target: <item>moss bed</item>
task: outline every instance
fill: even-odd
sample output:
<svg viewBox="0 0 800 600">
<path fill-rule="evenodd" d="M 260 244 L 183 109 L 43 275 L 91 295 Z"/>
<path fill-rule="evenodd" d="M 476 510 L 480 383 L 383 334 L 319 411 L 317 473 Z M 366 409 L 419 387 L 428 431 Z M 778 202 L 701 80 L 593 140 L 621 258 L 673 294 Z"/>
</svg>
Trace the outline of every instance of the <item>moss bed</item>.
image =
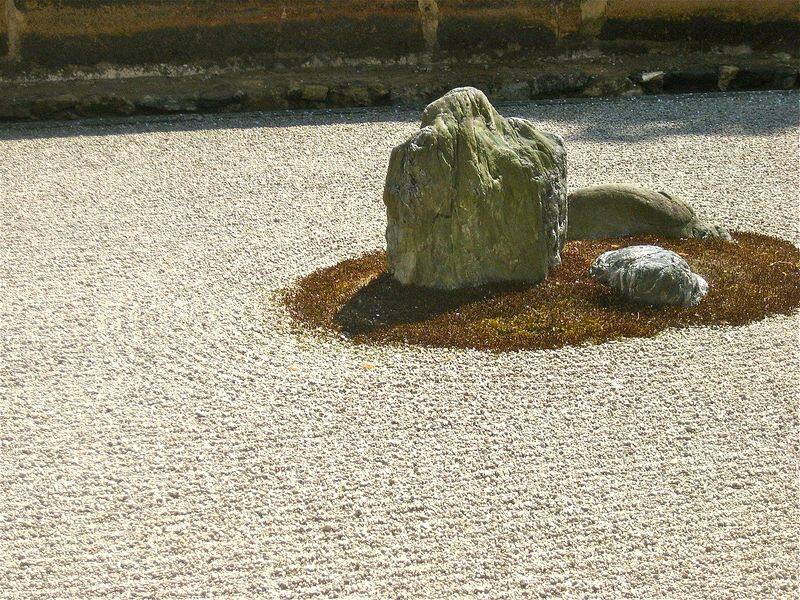
<svg viewBox="0 0 800 600">
<path fill-rule="evenodd" d="M 345 335 L 357 343 L 410 344 L 433 347 L 468 348 L 499 351 L 555 348 L 569 345 L 594 344 L 625 337 L 651 337 L 670 327 L 742 325 L 772 314 L 790 314 L 800 305 L 800 251 L 787 241 L 752 233 L 734 233 L 735 245 L 718 239 L 666 239 L 647 236 L 567 243 L 562 254 L 562 264 L 538 285 L 498 284 L 454 291 L 443 291 L 400 285 L 387 273 L 386 252 L 378 251 L 308 274 L 282 295 L 298 326 Z M 654 244 L 675 251 L 685 258 L 693 270 L 707 279 L 711 290 L 699 306 L 692 308 L 673 307 L 659 309 L 627 303 L 587 274 L 591 263 L 601 252 L 637 244 Z"/>
</svg>

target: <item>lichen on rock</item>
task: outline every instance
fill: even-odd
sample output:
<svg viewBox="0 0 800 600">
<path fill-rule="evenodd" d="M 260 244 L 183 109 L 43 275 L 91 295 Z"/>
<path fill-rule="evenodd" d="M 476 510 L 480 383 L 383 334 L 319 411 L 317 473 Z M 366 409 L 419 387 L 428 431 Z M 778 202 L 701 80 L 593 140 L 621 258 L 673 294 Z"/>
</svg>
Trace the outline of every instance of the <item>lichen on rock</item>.
<svg viewBox="0 0 800 600">
<path fill-rule="evenodd" d="M 624 298 L 635 303 L 657 306 L 677 305 L 687 307 L 696 306 L 708 292 L 708 284 L 704 278 L 692 272 L 687 262 L 675 252 L 654 245 L 637 245 L 603 253 L 593 263 L 590 269 L 591 276 L 608 285 Z"/>
<path fill-rule="evenodd" d="M 458 87 L 431 104 L 424 110 L 420 131 L 392 151 L 383 197 L 387 208 L 387 247 L 390 273 L 401 283 L 444 289 L 482 285 L 489 282 L 508 281 L 538 282 L 546 277 L 550 268 L 558 265 L 566 233 L 567 212 L 566 193 L 566 157 L 562 140 L 559 136 L 538 131 L 528 120 L 502 117 L 479 89 Z"/>
</svg>

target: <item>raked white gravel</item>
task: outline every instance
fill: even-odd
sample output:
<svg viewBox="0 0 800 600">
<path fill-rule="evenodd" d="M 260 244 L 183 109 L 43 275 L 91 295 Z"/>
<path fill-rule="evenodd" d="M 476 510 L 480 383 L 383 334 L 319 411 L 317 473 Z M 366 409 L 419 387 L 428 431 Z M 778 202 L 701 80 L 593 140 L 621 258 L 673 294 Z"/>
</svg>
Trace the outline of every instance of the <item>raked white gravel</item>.
<svg viewBox="0 0 800 600">
<path fill-rule="evenodd" d="M 0 596 L 11 598 L 177 597 L 272 598 L 426 598 L 487 597 L 791 598 L 798 590 L 798 316 L 775 317 L 740 328 L 672 330 L 657 337 L 587 347 L 497 355 L 466 351 L 352 346 L 345 341 L 293 335 L 273 291 L 316 268 L 383 246 L 382 186 L 390 150 L 417 129 L 419 111 L 268 114 L 0 127 Z M 763 232 L 798 242 L 798 94 L 759 93 L 500 106 L 503 114 L 522 116 L 566 138 L 571 187 L 617 181 L 670 189 L 691 201 L 701 216 L 731 228 Z"/>
</svg>

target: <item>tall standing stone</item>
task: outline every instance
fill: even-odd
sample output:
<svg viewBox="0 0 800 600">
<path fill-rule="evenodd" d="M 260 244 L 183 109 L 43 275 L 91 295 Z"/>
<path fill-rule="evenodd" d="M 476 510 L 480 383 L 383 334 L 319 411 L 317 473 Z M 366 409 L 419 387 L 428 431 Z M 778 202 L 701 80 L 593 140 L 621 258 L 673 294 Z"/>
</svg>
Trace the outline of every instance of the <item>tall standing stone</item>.
<svg viewBox="0 0 800 600">
<path fill-rule="evenodd" d="M 502 117 L 479 89 L 458 87 L 430 105 L 424 111 L 420 131 L 392 151 L 384 192 L 388 223 L 386 235 L 390 271 L 400 283 L 447 289 L 480 285 L 488 282 L 507 281 L 539 282 L 547 276 L 549 269 L 560 264 L 560 253 L 566 236 L 566 156 L 560 136 L 539 132 L 528 120 Z"/>
</svg>

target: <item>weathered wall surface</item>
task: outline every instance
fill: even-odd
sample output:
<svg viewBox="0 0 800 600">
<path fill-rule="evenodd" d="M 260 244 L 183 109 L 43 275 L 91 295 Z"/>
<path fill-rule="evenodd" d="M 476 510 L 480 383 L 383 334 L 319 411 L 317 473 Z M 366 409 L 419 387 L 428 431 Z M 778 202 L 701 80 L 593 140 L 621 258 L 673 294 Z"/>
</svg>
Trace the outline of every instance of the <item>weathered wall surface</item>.
<svg viewBox="0 0 800 600">
<path fill-rule="evenodd" d="M 0 0 L 0 54 L 24 64 L 53 67 L 69 64 L 88 65 L 103 61 L 122 64 L 158 63 L 199 60 L 223 60 L 229 56 L 286 57 L 302 58 L 320 54 L 379 58 L 429 52 L 460 54 L 519 48 L 546 54 L 596 41 L 627 40 L 681 44 L 706 49 L 712 45 L 745 43 L 755 47 L 795 48 L 800 42 L 800 3 L 792 0 L 291 0 Z"/>
</svg>

